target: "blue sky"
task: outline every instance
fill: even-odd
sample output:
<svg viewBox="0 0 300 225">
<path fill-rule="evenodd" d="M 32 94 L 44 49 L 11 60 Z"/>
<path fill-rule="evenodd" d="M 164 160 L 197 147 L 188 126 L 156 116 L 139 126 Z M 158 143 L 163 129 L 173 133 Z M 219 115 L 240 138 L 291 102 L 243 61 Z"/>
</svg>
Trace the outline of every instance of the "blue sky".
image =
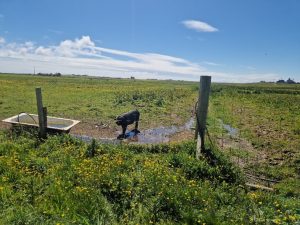
<svg viewBox="0 0 300 225">
<path fill-rule="evenodd" d="M 199 75 L 213 75 L 213 81 L 228 82 L 253 82 L 262 80 L 275 81 L 281 78 L 286 79 L 290 77 L 300 82 L 300 1 L 295 0 L 186 0 L 49 0 L 0 0 L 0 72 L 16 72 L 33 73 L 33 68 L 38 72 L 59 72 L 69 74 L 83 74 L 118 77 L 126 77 L 191 80 L 199 80 Z"/>
</svg>

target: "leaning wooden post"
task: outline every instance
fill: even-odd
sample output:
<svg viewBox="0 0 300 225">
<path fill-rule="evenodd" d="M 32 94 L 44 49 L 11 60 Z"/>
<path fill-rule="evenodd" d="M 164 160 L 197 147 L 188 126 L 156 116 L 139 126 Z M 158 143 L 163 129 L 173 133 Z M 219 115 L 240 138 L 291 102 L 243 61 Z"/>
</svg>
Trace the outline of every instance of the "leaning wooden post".
<svg viewBox="0 0 300 225">
<path fill-rule="evenodd" d="M 46 138 L 47 118 L 47 111 L 46 107 L 43 107 L 42 98 L 41 88 L 36 88 L 36 94 L 37 106 L 39 122 L 39 134 L 41 138 Z"/>
<path fill-rule="evenodd" d="M 211 76 L 201 76 L 200 79 L 199 92 L 198 101 L 198 105 L 196 111 L 196 126 L 195 137 L 197 137 L 197 141 L 196 158 L 199 159 L 201 153 L 205 148 L 205 137 L 206 121 L 208 109 L 209 97 L 211 82 Z"/>
</svg>

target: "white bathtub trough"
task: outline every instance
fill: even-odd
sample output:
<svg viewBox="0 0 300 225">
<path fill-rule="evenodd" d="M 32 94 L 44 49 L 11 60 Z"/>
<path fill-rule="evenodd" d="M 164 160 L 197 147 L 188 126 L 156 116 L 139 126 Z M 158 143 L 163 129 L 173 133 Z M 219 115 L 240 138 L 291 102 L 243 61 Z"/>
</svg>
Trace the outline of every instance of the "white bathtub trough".
<svg viewBox="0 0 300 225">
<path fill-rule="evenodd" d="M 72 127 L 79 123 L 81 121 L 76 120 L 47 116 L 47 131 L 53 132 L 68 133 Z M 21 114 L 2 120 L 4 122 L 9 123 L 13 125 L 19 125 L 31 127 L 39 127 L 39 124 L 38 115 L 34 114 L 21 113 Z"/>
</svg>

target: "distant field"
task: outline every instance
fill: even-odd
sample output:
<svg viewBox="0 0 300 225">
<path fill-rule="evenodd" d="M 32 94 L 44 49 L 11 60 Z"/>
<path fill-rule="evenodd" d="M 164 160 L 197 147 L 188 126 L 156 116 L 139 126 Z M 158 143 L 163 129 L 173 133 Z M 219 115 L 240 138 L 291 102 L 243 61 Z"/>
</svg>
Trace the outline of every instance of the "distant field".
<svg viewBox="0 0 300 225">
<path fill-rule="evenodd" d="M 116 128 L 114 121 L 115 116 L 133 109 L 138 109 L 141 113 L 140 128 L 144 129 L 163 125 L 167 126 L 174 125 L 182 125 L 191 118 L 193 109 L 197 96 L 197 83 L 176 81 L 137 80 L 123 79 L 115 79 L 84 77 L 46 77 L 27 75 L 10 75 L 0 74 L 0 119 L 15 115 L 21 112 L 37 113 L 36 104 L 35 87 L 42 87 L 43 103 L 48 109 L 48 114 L 52 116 L 76 119 L 83 121 L 78 127 L 83 134 L 85 130 L 91 130 L 95 129 L 95 125 L 104 125 L 109 127 L 105 130 L 100 130 L 107 136 L 113 136 Z"/>
</svg>

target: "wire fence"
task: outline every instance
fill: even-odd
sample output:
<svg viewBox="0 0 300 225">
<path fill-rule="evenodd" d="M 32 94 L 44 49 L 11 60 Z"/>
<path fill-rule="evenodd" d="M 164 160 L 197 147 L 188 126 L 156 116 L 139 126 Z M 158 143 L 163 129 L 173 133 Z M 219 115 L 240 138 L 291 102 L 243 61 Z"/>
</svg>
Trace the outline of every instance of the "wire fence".
<svg viewBox="0 0 300 225">
<path fill-rule="evenodd" d="M 228 156 L 232 163 L 241 168 L 248 182 L 269 187 L 271 187 L 280 181 L 272 176 L 269 176 L 269 169 L 273 162 L 275 166 L 283 161 L 285 156 L 283 155 L 282 146 L 278 146 L 278 152 L 280 152 L 281 156 L 276 158 L 270 156 L 268 146 L 264 149 L 266 141 L 265 137 L 269 137 L 265 127 L 268 127 L 268 121 L 265 121 L 265 117 L 259 118 L 260 114 L 259 112 L 255 117 L 261 119 L 261 123 L 258 123 L 256 133 L 254 137 L 252 136 L 249 140 L 246 133 L 243 118 L 250 114 L 245 107 L 238 108 L 232 103 L 229 111 L 238 115 L 234 122 L 238 127 L 232 127 L 230 123 L 226 125 L 221 119 L 211 118 L 210 123 L 206 128 L 206 138 L 212 147 L 220 150 Z M 281 118 L 278 122 L 278 127 L 274 130 L 279 133 L 282 132 L 282 128 L 283 126 Z M 260 169 L 264 166 L 264 173 Z M 220 107 L 224 110 L 224 105 Z M 225 115 L 224 111 L 222 115 Z M 217 129 L 220 132 L 216 132 Z"/>
</svg>

